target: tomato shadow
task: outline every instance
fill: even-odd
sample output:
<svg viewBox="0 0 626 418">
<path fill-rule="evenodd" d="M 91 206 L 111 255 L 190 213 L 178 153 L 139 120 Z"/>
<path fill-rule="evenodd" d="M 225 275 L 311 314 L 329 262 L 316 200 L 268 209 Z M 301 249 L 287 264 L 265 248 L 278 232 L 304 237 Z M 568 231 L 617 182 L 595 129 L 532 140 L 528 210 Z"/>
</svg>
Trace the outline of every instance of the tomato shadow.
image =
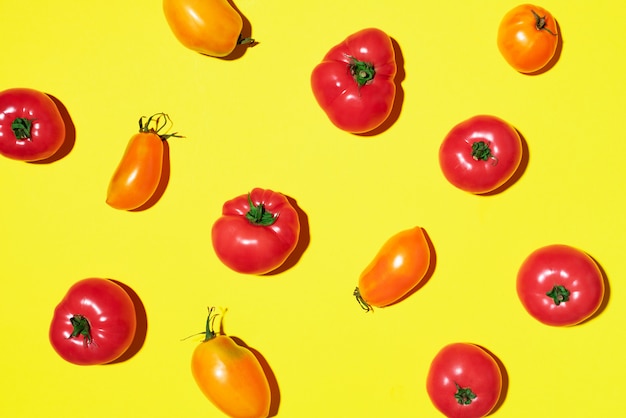
<svg viewBox="0 0 626 418">
<path fill-rule="evenodd" d="M 508 393 L 509 383 L 509 378 L 508 373 L 504 364 L 494 353 L 482 346 L 478 344 L 473 344 L 475 345 L 483 350 L 494 359 L 497 364 L 502 376 L 502 386 L 499 398 L 491 411 L 487 415 L 488 417 L 492 415 L 502 406 L 506 399 Z"/>
<path fill-rule="evenodd" d="M 391 112 L 387 119 L 378 127 L 370 131 L 364 133 L 356 134 L 357 136 L 368 137 L 379 135 L 390 128 L 398 119 L 401 113 L 404 99 L 404 91 L 401 84 L 404 80 L 406 75 L 404 68 L 404 58 L 400 47 L 398 43 L 395 39 L 391 38 L 392 45 L 394 50 L 397 67 L 397 72 L 394 78 L 394 83 L 396 86 L 396 93 Z"/>
<path fill-rule="evenodd" d="M 130 297 L 133 303 L 136 316 L 136 323 L 137 323 L 135 335 L 128 349 L 119 357 L 108 364 L 115 364 L 124 362 L 132 358 L 140 351 L 144 344 L 147 334 L 148 321 L 147 320 L 147 314 L 144 306 L 141 300 L 134 290 L 127 285 L 116 280 L 108 279 L 120 286 Z"/>
<path fill-rule="evenodd" d="M 229 55 L 222 57 L 212 57 L 228 61 L 236 60 L 242 57 L 246 52 L 250 48 L 255 46 L 260 43 L 253 39 L 250 43 L 237 45 L 233 51 Z M 252 27 L 250 22 L 247 18 L 239 9 L 232 0 L 227 0 L 230 6 L 241 16 L 243 25 L 242 26 L 242 30 L 240 35 L 240 39 L 245 39 L 249 38 L 252 39 Z"/>
<path fill-rule="evenodd" d="M 424 287 L 434 274 L 435 268 L 436 270 L 437 258 L 436 251 L 431 239 L 425 229 L 421 228 L 426 240 L 430 253 L 430 262 L 429 267 L 426 273 L 420 282 L 410 291 L 405 295 L 395 302 L 387 306 L 392 306 L 397 304 L 403 301 L 408 298 L 419 290 Z"/>
<path fill-rule="evenodd" d="M 262 276 L 271 276 L 280 274 L 294 267 L 299 261 L 310 244 L 310 233 L 308 216 L 298 205 L 295 199 L 288 196 L 285 196 L 297 213 L 300 225 L 300 233 L 298 241 L 294 250 L 282 265 L 276 268 L 276 269 L 265 274 Z"/>
<path fill-rule="evenodd" d="M 148 209 L 155 205 L 161 198 L 165 192 L 169 183 L 171 167 L 170 166 L 170 153 L 169 144 L 166 139 L 163 143 L 163 156 L 161 177 L 154 193 L 146 203 L 135 209 L 130 210 L 130 212 L 140 212 Z"/>
<path fill-rule="evenodd" d="M 563 43 L 563 39 L 559 23 L 555 19 L 556 29 L 559 36 L 558 37 L 556 49 L 554 54 L 550 61 L 546 65 L 540 69 L 534 72 L 526 73 L 524 74 L 531 76 L 540 75 L 545 73 L 554 67 L 559 60 L 562 53 Z"/>
<path fill-rule="evenodd" d="M 517 182 L 518 182 L 525 172 L 528 166 L 530 157 L 529 148 L 527 142 L 525 138 L 520 131 L 516 129 L 521 141 L 521 152 L 522 154 L 520 163 L 518 167 L 511 177 L 504 184 L 492 191 L 484 193 L 477 195 L 484 196 L 491 196 L 499 194 L 510 187 Z"/>
<path fill-rule="evenodd" d="M 268 417 L 272 417 L 277 416 L 280 405 L 281 396 L 278 381 L 273 371 L 264 356 L 257 350 L 247 345 L 244 341 L 239 338 L 234 336 L 229 336 L 236 344 L 249 350 L 250 350 L 259 362 L 267 379 L 269 384 L 271 397 L 270 406 Z"/>
<path fill-rule="evenodd" d="M 65 138 L 60 148 L 51 156 L 42 160 L 29 162 L 32 164 L 49 164 L 59 160 L 67 156 L 71 152 L 75 145 L 76 133 L 75 126 L 69 113 L 69 112 L 65 106 L 59 99 L 52 95 L 45 93 L 55 104 L 60 114 L 65 126 Z"/>
<path fill-rule="evenodd" d="M 592 320 L 600 315 L 606 308 L 609 302 L 610 298 L 611 291 L 609 283 L 608 278 L 604 269 L 594 258 L 589 255 L 598 267 L 600 271 L 604 286 L 604 293 L 603 298 L 597 310 L 588 318 L 576 325 L 584 324 Z"/>
</svg>

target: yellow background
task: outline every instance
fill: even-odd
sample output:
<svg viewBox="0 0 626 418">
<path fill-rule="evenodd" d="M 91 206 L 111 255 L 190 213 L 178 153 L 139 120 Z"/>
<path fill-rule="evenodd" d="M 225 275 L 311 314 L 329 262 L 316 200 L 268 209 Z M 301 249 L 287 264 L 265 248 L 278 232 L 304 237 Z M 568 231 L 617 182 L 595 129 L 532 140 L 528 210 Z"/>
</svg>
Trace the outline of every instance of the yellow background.
<svg viewBox="0 0 626 418">
<path fill-rule="evenodd" d="M 55 96 L 71 117 L 75 140 L 70 153 L 50 164 L 31 164 L 0 158 L 0 253 L 1 417 L 223 417 L 201 394 L 190 373 L 190 355 L 201 337 L 180 340 L 203 329 L 208 304 L 228 308 L 224 329 L 258 351 L 271 368 L 279 388 L 273 411 L 283 417 L 440 417 L 424 391 L 430 359 L 446 344 L 462 340 L 487 347 L 506 366 L 508 389 L 495 417 L 615 417 L 624 409 L 624 321 L 626 144 L 623 127 L 626 93 L 626 7 L 612 0 L 594 2 L 547 0 L 540 4 L 558 19 L 564 42 L 559 62 L 547 73 L 530 77 L 515 72 L 500 56 L 495 41 L 499 20 L 518 2 L 501 0 L 444 2 L 319 0 L 314 2 L 237 0 L 259 44 L 232 61 L 198 55 L 179 44 L 166 24 L 159 1 L 3 1 L 0 7 L 2 46 L 0 88 L 31 87 Z M 334 128 L 315 101 L 308 85 L 311 71 L 329 49 L 355 31 L 371 26 L 385 30 L 399 45 L 404 76 L 401 85 L 402 112 L 393 126 L 375 137 L 357 137 Z M 129 285 L 140 298 L 148 320 L 145 341 L 134 357 L 115 365 L 80 367 L 64 362 L 50 347 L 47 333 L 53 309 L 73 283 L 85 277 L 109 277 Z M 224 202 L 255 187 L 270 188 L 290 196 L 306 216 L 304 251 L 296 264 L 277 276 L 253 277 L 234 273 L 221 264 L 212 250 L 209 231 Z M 544 327 L 524 311 L 515 292 L 515 275 L 523 259 L 539 246 L 561 242 L 584 250 L 599 262 L 610 285 L 602 312 L 586 324 L 569 328 Z M 436 154 L 447 131 L 461 120 L 483 113 L 499 116 L 520 130 L 528 146 L 528 164 L 521 178 L 502 194 L 476 197 L 452 187 L 441 174 Z M 166 111 L 184 138 L 169 140 L 171 170 L 168 187 L 158 204 L 142 212 L 115 211 L 104 203 L 108 183 L 140 116 Z M 424 227 L 437 251 L 433 274 L 422 288 L 401 303 L 366 315 L 351 296 L 360 272 L 390 235 L 417 225 Z"/>
</svg>

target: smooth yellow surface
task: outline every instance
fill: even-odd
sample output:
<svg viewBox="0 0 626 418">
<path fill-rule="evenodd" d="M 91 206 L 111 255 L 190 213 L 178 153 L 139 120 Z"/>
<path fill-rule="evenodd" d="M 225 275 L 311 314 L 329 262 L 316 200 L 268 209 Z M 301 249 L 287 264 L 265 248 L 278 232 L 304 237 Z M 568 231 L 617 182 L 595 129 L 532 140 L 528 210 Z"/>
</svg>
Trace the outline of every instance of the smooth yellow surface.
<svg viewBox="0 0 626 418">
<path fill-rule="evenodd" d="M 539 77 L 516 73 L 499 54 L 495 39 L 500 18 L 518 2 L 495 0 L 479 2 L 351 1 L 236 1 L 259 43 L 231 62 L 199 55 L 180 45 L 166 24 L 159 1 L 39 1 L 1 2 L 2 58 L 0 88 L 32 87 L 54 95 L 66 108 L 74 124 L 75 142 L 70 154 L 50 164 L 30 164 L 0 158 L 0 351 L 0 417 L 222 417 L 196 387 L 190 371 L 190 357 L 201 336 L 180 340 L 203 329 L 208 304 L 228 308 L 223 327 L 259 352 L 271 367 L 280 391 L 273 407 L 278 416 L 291 418 L 326 417 L 440 417 L 424 391 L 430 360 L 444 344 L 460 341 L 474 342 L 491 350 L 505 366 L 509 387 L 495 417 L 618 417 L 623 409 L 626 249 L 626 144 L 623 127 L 626 107 L 626 6 L 616 1 L 551 0 L 540 3 L 558 19 L 564 42 L 559 62 Z M 402 112 L 394 125 L 378 136 L 362 138 L 335 129 L 315 102 L 309 86 L 309 74 L 328 49 L 355 31 L 374 26 L 384 30 L 399 44 L 404 78 L 401 84 Z M 111 278 L 128 284 L 142 300 L 148 321 L 144 347 L 132 358 L 116 365 L 81 367 L 64 362 L 48 344 L 48 327 L 54 308 L 74 281 L 93 276 Z M 209 231 L 224 202 L 255 187 L 271 188 L 292 197 L 305 214 L 308 246 L 295 266 L 273 277 L 251 277 L 234 273 L 221 264 L 212 250 Z M 523 310 L 515 291 L 515 277 L 522 260 L 537 247 L 554 243 L 573 245 L 591 254 L 601 266 L 610 285 L 605 308 L 595 319 L 573 328 L 551 328 L 536 321 Z M 483 112 L 508 120 L 524 135 L 530 157 L 522 178 L 505 192 L 494 196 L 474 196 L 453 188 L 440 173 L 437 157 L 440 142 L 454 123 Z M 108 183 L 140 116 L 167 111 L 184 139 L 170 139 L 171 173 L 168 188 L 156 206 L 141 212 L 119 212 L 104 204 Z M 426 230 L 436 251 L 435 270 L 425 286 L 401 303 L 366 315 L 351 296 L 359 275 L 386 239 L 398 231 L 419 225 Z"/>
</svg>

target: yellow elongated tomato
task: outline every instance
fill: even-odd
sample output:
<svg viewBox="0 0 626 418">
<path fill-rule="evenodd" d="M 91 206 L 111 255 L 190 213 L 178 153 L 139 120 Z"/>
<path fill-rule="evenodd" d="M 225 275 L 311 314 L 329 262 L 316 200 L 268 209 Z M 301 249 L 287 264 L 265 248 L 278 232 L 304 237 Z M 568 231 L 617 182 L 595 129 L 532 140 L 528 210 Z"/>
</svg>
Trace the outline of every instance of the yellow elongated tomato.
<svg viewBox="0 0 626 418">
<path fill-rule="evenodd" d="M 384 307 L 396 302 L 409 293 L 425 277 L 430 265 L 431 251 L 423 229 L 419 226 L 398 233 L 387 240 L 374 258 L 361 274 L 354 295 L 363 308 L 367 311 L 371 310 L 373 306 L 378 307 Z"/>
<path fill-rule="evenodd" d="M 205 396 L 220 410 L 232 418 L 263 418 L 268 416 L 271 403 L 271 392 L 268 380 L 262 367 L 253 353 L 248 349 L 239 345 L 231 337 L 214 332 L 212 324 L 214 319 L 213 308 L 210 307 L 207 321 L 206 336 L 205 340 L 199 344 L 193 352 L 191 366 L 194 379 Z"/>
<path fill-rule="evenodd" d="M 163 166 L 164 148 L 164 142 L 167 138 L 178 135 L 174 134 L 159 134 L 159 130 L 163 128 L 169 119 L 167 115 L 161 113 L 151 116 L 144 125 L 143 116 L 139 121 L 140 131 L 131 137 L 121 160 L 110 181 L 107 193 L 106 203 L 114 208 L 122 210 L 132 210 L 141 207 L 153 196 L 161 180 Z M 150 127 L 153 121 L 157 129 Z M 164 125 L 159 123 L 164 117 Z"/>
<path fill-rule="evenodd" d="M 228 0 L 163 0 L 163 9 L 167 21 L 176 38 L 186 47 L 199 53 L 216 57 L 224 57 L 232 53 L 237 45 L 254 42 L 248 38 L 241 39 L 243 20 L 240 14 L 231 5 Z"/>
</svg>

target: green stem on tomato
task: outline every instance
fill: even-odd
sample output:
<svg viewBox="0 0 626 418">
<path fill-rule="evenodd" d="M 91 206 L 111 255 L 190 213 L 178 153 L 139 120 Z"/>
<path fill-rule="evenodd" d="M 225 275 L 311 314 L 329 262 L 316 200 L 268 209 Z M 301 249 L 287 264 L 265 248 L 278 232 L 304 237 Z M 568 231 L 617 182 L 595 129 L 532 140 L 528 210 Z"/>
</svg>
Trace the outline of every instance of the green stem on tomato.
<svg viewBox="0 0 626 418">
<path fill-rule="evenodd" d="M 365 312 L 373 311 L 373 310 L 372 306 L 365 301 L 361 295 L 358 287 L 356 287 L 353 293 L 357 301 L 363 310 L 367 311 Z"/>
<path fill-rule="evenodd" d="M 535 19 L 535 25 L 537 30 L 543 30 L 554 36 L 556 36 L 556 34 L 546 26 L 546 21 L 545 16 L 540 16 L 533 10 L 531 10 L 532 13 Z"/>
<path fill-rule="evenodd" d="M 492 158 L 494 166 L 497 162 L 497 158 L 492 154 L 491 149 L 488 142 L 482 141 L 477 141 L 472 144 L 472 150 L 471 154 L 473 159 L 477 161 L 479 160 L 486 161 Z"/>
<path fill-rule="evenodd" d="M 206 324 L 205 337 L 206 338 L 202 341 L 205 342 L 212 339 L 216 337 L 217 334 L 214 328 L 215 318 L 220 315 L 218 313 L 214 313 L 215 308 L 213 307 L 209 307 L 208 310 L 208 314 Z"/>
<path fill-rule="evenodd" d="M 350 73 L 353 77 L 359 88 L 363 86 L 372 82 L 375 76 L 376 72 L 374 67 L 371 63 L 360 61 L 353 57 L 350 57 L 350 61 L 349 68 Z"/>
<path fill-rule="evenodd" d="M 11 128 L 16 138 L 20 140 L 31 140 L 31 130 L 34 119 L 21 118 L 17 118 L 12 121 Z"/>
<path fill-rule="evenodd" d="M 555 304 L 558 306 L 560 303 L 568 301 L 570 295 L 570 291 L 562 285 L 555 285 L 550 291 L 545 294 L 553 299 Z"/>
<path fill-rule="evenodd" d="M 273 214 L 267 211 L 263 203 L 256 205 L 253 202 L 251 198 L 250 193 L 248 193 L 248 200 L 250 208 L 246 215 L 246 217 L 251 224 L 262 226 L 269 226 L 275 223 L 278 218 L 278 214 Z"/>
<path fill-rule="evenodd" d="M 157 135 L 164 141 L 172 137 L 182 138 L 183 136 L 177 134 L 179 133 L 164 134 L 158 133 L 167 126 L 169 121 L 171 124 L 171 119 L 167 114 L 163 113 L 158 113 L 149 117 L 143 116 L 139 119 L 139 132 L 144 133 L 152 133 Z M 149 126 L 154 123 L 154 127 Z M 161 123 L 161 119 L 163 119 L 163 123 Z"/>
<path fill-rule="evenodd" d="M 455 382 L 455 384 L 457 391 L 455 394 L 455 398 L 460 405 L 467 405 L 471 404 L 473 400 L 477 397 L 475 393 L 468 387 L 467 388 L 463 388 Z"/>
<path fill-rule="evenodd" d="M 238 45 L 250 45 L 255 43 L 255 39 L 250 37 L 243 37 L 240 33 L 240 35 L 237 42 Z"/>
<path fill-rule="evenodd" d="M 93 339 L 91 335 L 91 331 L 89 321 L 83 316 L 78 314 L 74 315 L 70 318 L 70 322 L 73 327 L 73 330 L 69 338 L 75 338 L 79 336 L 83 336 L 85 346 L 92 343 Z"/>
</svg>

